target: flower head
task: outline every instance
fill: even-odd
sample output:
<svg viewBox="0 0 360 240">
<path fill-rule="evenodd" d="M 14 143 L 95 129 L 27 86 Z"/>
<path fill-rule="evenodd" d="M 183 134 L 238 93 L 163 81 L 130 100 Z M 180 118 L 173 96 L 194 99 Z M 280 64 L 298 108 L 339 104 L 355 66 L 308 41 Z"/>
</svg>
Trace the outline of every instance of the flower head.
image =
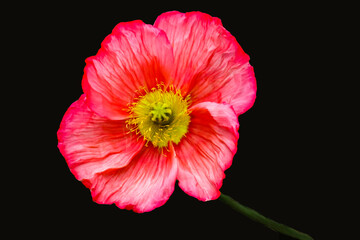
<svg viewBox="0 0 360 240">
<path fill-rule="evenodd" d="M 256 93 L 256 84 L 253 69 L 249 63 L 249 59 L 235 39 L 222 25 L 219 19 L 200 12 L 181 13 L 174 11 L 161 14 L 152 26 L 139 20 L 118 24 L 110 35 L 105 38 L 97 55 L 87 58 L 82 83 L 84 94 L 70 106 L 64 116 L 58 131 L 58 146 L 74 176 L 90 189 L 94 201 L 103 204 L 115 204 L 120 208 L 131 209 L 137 212 L 150 211 L 164 204 L 173 192 L 176 179 L 186 193 L 203 201 L 215 199 L 219 197 L 225 170 L 231 165 L 233 157 L 237 150 L 238 130 L 239 125 L 237 116 L 243 113 L 253 105 Z"/>
</svg>

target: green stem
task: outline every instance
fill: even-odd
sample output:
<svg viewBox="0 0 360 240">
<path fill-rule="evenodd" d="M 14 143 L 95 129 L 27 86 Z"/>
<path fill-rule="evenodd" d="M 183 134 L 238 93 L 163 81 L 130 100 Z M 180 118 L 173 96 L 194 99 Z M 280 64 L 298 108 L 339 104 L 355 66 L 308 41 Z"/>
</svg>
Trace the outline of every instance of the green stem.
<svg viewBox="0 0 360 240">
<path fill-rule="evenodd" d="M 301 240 L 313 240 L 313 238 L 306 234 L 298 231 L 294 229 L 283 224 L 281 224 L 262 215 L 256 211 L 241 204 L 229 196 L 225 195 L 226 194 L 221 193 L 219 200 L 226 204 L 236 211 L 240 213 L 254 221 L 262 224 L 271 229 L 284 235 L 285 235 Z"/>
</svg>

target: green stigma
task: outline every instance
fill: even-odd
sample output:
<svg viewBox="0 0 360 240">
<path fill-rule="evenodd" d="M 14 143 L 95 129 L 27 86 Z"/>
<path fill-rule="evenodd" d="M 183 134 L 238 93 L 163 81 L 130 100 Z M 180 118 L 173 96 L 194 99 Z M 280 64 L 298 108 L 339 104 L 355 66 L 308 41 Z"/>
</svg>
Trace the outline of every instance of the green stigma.
<svg viewBox="0 0 360 240">
<path fill-rule="evenodd" d="M 145 95 L 139 97 L 137 102 L 133 103 L 129 110 L 130 114 L 130 118 L 127 122 L 131 132 L 135 132 L 142 135 L 145 141 L 152 143 L 154 147 L 162 148 L 163 147 L 168 147 L 169 141 L 178 144 L 183 136 L 187 133 L 190 120 L 188 108 L 189 104 L 189 97 L 183 98 L 179 90 L 175 92 L 171 91 L 165 91 L 161 89 L 154 89 L 149 92 L 147 90 Z"/>
<path fill-rule="evenodd" d="M 150 111 L 151 116 L 151 120 L 156 123 L 163 124 L 169 121 L 172 112 L 171 110 L 167 103 L 159 102 L 158 102 L 151 104 L 153 105 L 151 109 L 154 109 Z"/>
</svg>

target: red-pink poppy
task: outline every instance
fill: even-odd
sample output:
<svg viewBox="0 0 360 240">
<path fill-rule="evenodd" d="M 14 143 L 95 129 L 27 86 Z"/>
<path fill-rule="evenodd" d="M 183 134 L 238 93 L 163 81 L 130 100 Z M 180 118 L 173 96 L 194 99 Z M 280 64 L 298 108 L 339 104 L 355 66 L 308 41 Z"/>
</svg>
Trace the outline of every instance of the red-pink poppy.
<svg viewBox="0 0 360 240">
<path fill-rule="evenodd" d="M 234 155 L 237 149 L 238 131 L 239 125 L 237 116 L 247 111 L 253 104 L 256 94 L 256 83 L 253 69 L 249 62 L 249 57 L 242 49 L 234 37 L 223 27 L 220 19 L 201 12 L 182 13 L 174 11 L 161 14 L 156 20 L 154 25 L 146 24 L 139 20 L 118 24 L 109 36 L 105 38 L 97 55 L 87 58 L 82 83 L 84 94 L 70 106 L 64 116 L 58 131 L 58 146 L 74 176 L 90 189 L 94 201 L 101 204 L 116 204 L 119 208 L 131 209 L 136 212 L 147 212 L 164 204 L 173 192 L 176 180 L 183 191 L 202 201 L 213 200 L 219 197 L 225 170 L 230 167 Z"/>
</svg>

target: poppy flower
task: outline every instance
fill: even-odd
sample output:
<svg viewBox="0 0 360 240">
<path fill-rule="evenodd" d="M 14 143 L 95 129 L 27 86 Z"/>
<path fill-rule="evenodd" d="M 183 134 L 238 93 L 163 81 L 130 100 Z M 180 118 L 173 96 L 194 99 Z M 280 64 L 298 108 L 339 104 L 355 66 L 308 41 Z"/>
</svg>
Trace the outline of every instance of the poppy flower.
<svg viewBox="0 0 360 240">
<path fill-rule="evenodd" d="M 214 200 L 219 197 L 225 170 L 230 167 L 233 157 L 237 150 L 238 132 L 239 125 L 237 117 L 246 111 L 253 105 L 256 94 L 256 83 L 253 68 L 249 63 L 249 58 L 232 35 L 223 27 L 220 19 L 201 12 L 182 13 L 174 11 L 161 14 L 152 26 L 139 20 L 119 23 L 104 40 L 98 53 L 94 56 L 87 58 L 82 81 L 83 95 L 69 107 L 63 118 L 58 131 L 58 146 L 74 176 L 91 190 L 93 201 L 102 204 L 114 204 L 122 209 L 131 209 L 136 212 L 147 212 L 164 204 L 173 192 L 176 181 L 184 192 L 202 201 Z"/>
</svg>

